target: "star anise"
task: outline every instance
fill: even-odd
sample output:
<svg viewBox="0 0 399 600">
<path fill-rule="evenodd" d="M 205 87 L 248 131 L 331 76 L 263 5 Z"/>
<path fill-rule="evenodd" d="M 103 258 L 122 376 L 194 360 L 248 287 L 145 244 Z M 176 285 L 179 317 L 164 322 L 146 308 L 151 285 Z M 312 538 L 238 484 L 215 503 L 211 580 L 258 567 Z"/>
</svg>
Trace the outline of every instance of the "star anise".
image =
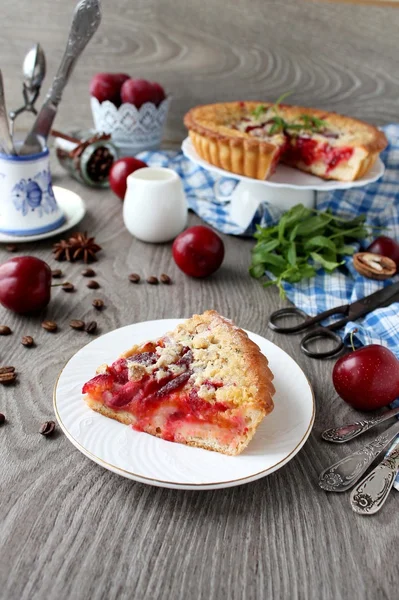
<svg viewBox="0 0 399 600">
<path fill-rule="evenodd" d="M 95 237 L 88 237 L 87 232 L 77 232 L 70 237 L 68 241 L 71 248 L 72 256 L 73 261 L 83 258 L 85 264 L 97 260 L 96 253 L 100 251 L 101 247 L 95 243 Z"/>
<path fill-rule="evenodd" d="M 71 246 L 67 240 L 61 240 L 53 245 L 53 252 L 55 260 L 60 261 L 66 260 L 70 262 L 72 261 Z"/>
</svg>

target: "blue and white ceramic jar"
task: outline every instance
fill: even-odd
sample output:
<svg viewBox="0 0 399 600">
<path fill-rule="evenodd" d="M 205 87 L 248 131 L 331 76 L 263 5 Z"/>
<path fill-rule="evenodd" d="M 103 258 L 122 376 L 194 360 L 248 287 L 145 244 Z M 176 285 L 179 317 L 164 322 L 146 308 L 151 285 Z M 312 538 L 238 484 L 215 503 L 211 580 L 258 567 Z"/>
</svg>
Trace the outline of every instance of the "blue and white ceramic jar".
<svg viewBox="0 0 399 600">
<path fill-rule="evenodd" d="M 58 205 L 53 192 L 49 160 L 49 152 L 46 148 L 41 153 L 25 156 L 0 154 L 0 232 L 12 235 L 22 236 L 36 235 L 53 230 L 61 226 L 65 221 L 65 217 Z"/>
</svg>

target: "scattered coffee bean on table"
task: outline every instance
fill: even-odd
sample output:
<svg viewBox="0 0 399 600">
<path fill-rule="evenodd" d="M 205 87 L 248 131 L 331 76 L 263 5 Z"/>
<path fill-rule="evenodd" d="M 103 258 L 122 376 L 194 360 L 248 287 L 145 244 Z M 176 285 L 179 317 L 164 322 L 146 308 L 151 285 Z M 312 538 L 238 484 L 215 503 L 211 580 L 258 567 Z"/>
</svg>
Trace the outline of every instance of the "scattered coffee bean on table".
<svg viewBox="0 0 399 600">
<path fill-rule="evenodd" d="M 52 270 L 52 277 L 55 279 L 61 278 L 63 275 L 63 273 L 61 269 L 54 269 L 56 270 Z"/>
<path fill-rule="evenodd" d="M 146 281 L 148 282 L 146 283 L 153 285 L 157 285 L 159 282 L 157 277 L 153 276 L 149 276 Z"/>
<path fill-rule="evenodd" d="M 17 375 L 15 372 L 15 367 L 11 366 L 8 366 L 4 367 L 0 367 L 0 383 L 3 384 L 7 384 L 15 381 Z"/>
<path fill-rule="evenodd" d="M 87 283 L 87 287 L 90 289 L 97 289 L 101 286 L 100 285 L 97 281 L 93 280 L 91 280 Z"/>
<path fill-rule="evenodd" d="M 76 330 L 83 330 L 85 327 L 85 322 L 81 320 L 71 320 L 69 324 L 71 328 L 75 329 Z"/>
<path fill-rule="evenodd" d="M 90 321 L 86 326 L 85 330 L 87 333 L 94 334 L 97 330 L 97 322 L 95 321 Z"/>
<path fill-rule="evenodd" d="M 162 283 L 168 285 L 170 285 L 172 282 L 171 278 L 166 274 L 164 273 L 162 273 L 160 277 L 161 284 Z"/>
<path fill-rule="evenodd" d="M 47 320 L 41 323 L 42 328 L 49 332 L 53 332 L 57 331 L 58 327 L 56 322 L 49 320 Z"/>
<path fill-rule="evenodd" d="M 75 291 L 75 288 L 73 284 L 69 282 L 66 282 L 62 284 L 62 288 L 64 291 L 69 293 Z"/>
<path fill-rule="evenodd" d="M 94 270 L 90 268 L 86 268 L 81 272 L 82 276 L 87 277 L 94 277 L 96 274 Z"/>
<path fill-rule="evenodd" d="M 13 332 L 12 331 L 9 326 L 4 325 L 0 325 L 0 335 L 9 335 Z"/>
<path fill-rule="evenodd" d="M 6 420 L 5 415 L 2 413 L 0 413 L 0 426 L 4 424 Z"/>
<path fill-rule="evenodd" d="M 48 422 L 44 422 L 40 428 L 39 433 L 44 436 L 48 436 L 52 435 L 55 429 L 56 425 L 54 421 L 46 421 Z"/>
<path fill-rule="evenodd" d="M 93 307 L 97 310 L 102 310 L 104 307 L 104 301 L 100 299 L 94 299 L 92 302 Z"/>
<path fill-rule="evenodd" d="M 26 346 L 27 347 L 31 347 L 34 345 L 34 341 L 33 337 L 29 336 L 23 336 L 21 340 L 22 345 Z"/>
<path fill-rule="evenodd" d="M 140 282 L 140 275 L 139 275 L 136 273 L 131 273 L 128 278 L 129 278 L 130 282 L 134 283 L 136 284 Z"/>
<path fill-rule="evenodd" d="M 17 251 L 18 248 L 17 245 L 11 244 L 6 245 L 6 247 L 7 251 L 12 253 Z"/>
</svg>

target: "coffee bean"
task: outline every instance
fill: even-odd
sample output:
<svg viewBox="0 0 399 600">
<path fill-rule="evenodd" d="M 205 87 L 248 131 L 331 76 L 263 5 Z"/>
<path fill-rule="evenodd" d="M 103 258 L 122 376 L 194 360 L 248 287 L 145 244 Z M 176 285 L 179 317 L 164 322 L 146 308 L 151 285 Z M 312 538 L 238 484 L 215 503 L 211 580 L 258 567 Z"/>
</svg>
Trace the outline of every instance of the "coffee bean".
<svg viewBox="0 0 399 600">
<path fill-rule="evenodd" d="M 4 424 L 6 420 L 5 415 L 2 413 L 0 413 L 0 426 Z"/>
<path fill-rule="evenodd" d="M 71 328 L 78 330 L 83 330 L 85 326 L 85 322 L 81 320 L 71 320 L 69 324 Z"/>
<path fill-rule="evenodd" d="M 75 288 L 73 284 L 69 282 L 66 282 L 62 284 L 62 289 L 66 292 L 70 293 L 75 291 Z"/>
<path fill-rule="evenodd" d="M 9 335 L 13 332 L 12 331 L 9 326 L 4 325 L 0 325 L 0 335 Z"/>
<path fill-rule="evenodd" d="M 52 270 L 52 277 L 56 279 L 58 279 L 62 277 L 63 275 L 63 273 L 61 269 L 54 269 L 56 270 Z"/>
<path fill-rule="evenodd" d="M 15 368 L 14 370 L 6 372 L 0 373 L 0 384 L 8 384 L 14 382 L 16 379 L 17 375 L 15 372 Z"/>
<path fill-rule="evenodd" d="M 149 276 L 146 281 L 150 284 L 153 285 L 157 285 L 159 282 L 157 277 L 153 276 Z"/>
<path fill-rule="evenodd" d="M 104 301 L 100 299 L 94 299 L 92 302 L 93 307 L 97 310 L 102 310 L 104 307 Z"/>
<path fill-rule="evenodd" d="M 44 422 L 40 428 L 39 432 L 41 435 L 48 436 L 52 435 L 54 432 L 56 425 L 54 421 L 46 421 L 48 422 Z"/>
<path fill-rule="evenodd" d="M 97 330 L 97 322 L 95 321 L 90 321 L 86 326 L 85 330 L 87 333 L 94 334 Z"/>
<path fill-rule="evenodd" d="M 56 322 L 49 320 L 47 320 L 41 323 L 42 328 L 49 332 L 53 332 L 57 331 L 58 327 Z"/>
<path fill-rule="evenodd" d="M 6 250 L 11 253 L 16 252 L 18 248 L 17 245 L 11 244 L 10 244 L 6 246 Z"/>
<path fill-rule="evenodd" d="M 34 345 L 34 341 L 33 337 L 29 336 L 23 336 L 21 340 L 22 345 L 26 346 L 27 347 L 31 347 Z"/>
<path fill-rule="evenodd" d="M 87 283 L 87 287 L 91 289 L 97 289 L 101 286 L 100 285 L 97 281 L 93 280 L 91 280 Z"/>
<path fill-rule="evenodd" d="M 11 366 L 7 366 L 3 367 L 0 367 L 0 376 L 1 374 L 14 373 L 15 371 L 15 367 Z"/>
<path fill-rule="evenodd" d="M 94 270 L 90 268 L 86 268 L 81 272 L 82 276 L 87 277 L 94 277 L 96 274 Z"/>
<path fill-rule="evenodd" d="M 129 275 L 129 279 L 132 283 L 136 283 L 136 284 L 140 282 L 140 275 L 139 275 L 136 273 L 132 273 Z"/>
<path fill-rule="evenodd" d="M 170 277 L 167 274 L 163 273 L 162 273 L 160 277 L 161 284 L 162 283 L 168 285 L 172 283 L 172 281 Z"/>
</svg>

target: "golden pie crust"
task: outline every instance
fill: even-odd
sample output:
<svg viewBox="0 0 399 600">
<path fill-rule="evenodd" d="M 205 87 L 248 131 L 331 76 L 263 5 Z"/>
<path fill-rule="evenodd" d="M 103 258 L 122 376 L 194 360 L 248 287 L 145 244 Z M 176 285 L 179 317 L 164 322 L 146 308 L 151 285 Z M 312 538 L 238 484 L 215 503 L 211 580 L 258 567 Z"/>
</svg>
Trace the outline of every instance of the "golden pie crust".
<svg viewBox="0 0 399 600">
<path fill-rule="evenodd" d="M 236 124 L 251 116 L 256 109 L 261 106 L 268 110 L 274 107 L 272 103 L 241 101 L 198 106 L 193 108 L 184 116 L 184 121 L 195 149 L 202 158 L 213 165 L 234 173 L 252 178 L 264 180 L 270 177 L 280 159 L 290 165 L 323 178 L 350 181 L 360 178 L 371 168 L 380 153 L 387 145 L 387 140 L 383 132 L 371 125 L 359 120 L 338 114 L 310 108 L 285 105 L 278 105 L 278 114 L 288 122 L 294 122 L 304 114 L 324 121 L 327 127 L 336 132 L 337 139 L 324 138 L 317 133 L 311 137 L 332 148 L 345 148 L 354 150 L 348 160 L 342 160 L 335 168 L 327 170 L 320 160 L 311 166 L 300 161 L 287 161 L 281 151 L 286 140 L 284 134 L 261 138 L 236 128 Z"/>
</svg>

